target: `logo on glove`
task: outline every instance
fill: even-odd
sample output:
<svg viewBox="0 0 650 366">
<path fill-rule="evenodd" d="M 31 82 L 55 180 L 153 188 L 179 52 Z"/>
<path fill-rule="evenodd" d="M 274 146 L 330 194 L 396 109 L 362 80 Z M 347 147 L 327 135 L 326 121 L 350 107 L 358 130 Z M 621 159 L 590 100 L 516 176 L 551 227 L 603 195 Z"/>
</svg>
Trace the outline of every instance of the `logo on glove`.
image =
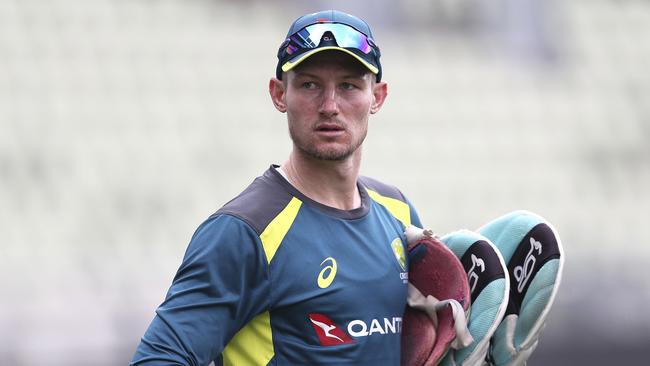
<svg viewBox="0 0 650 366">
<path fill-rule="evenodd" d="M 542 251 L 542 244 L 531 236 L 530 241 L 530 249 L 525 258 L 522 266 L 515 266 L 513 273 L 515 278 L 518 284 L 517 289 L 520 294 L 523 291 L 534 270 L 536 261 L 535 252 L 536 250 L 537 255 L 541 255 Z"/>
<path fill-rule="evenodd" d="M 479 274 L 474 270 L 479 269 L 482 274 L 485 270 L 485 262 L 482 258 L 478 257 L 474 254 L 471 255 L 472 266 L 468 272 L 468 278 L 470 286 L 470 293 L 473 294 L 479 279 Z"/>
</svg>

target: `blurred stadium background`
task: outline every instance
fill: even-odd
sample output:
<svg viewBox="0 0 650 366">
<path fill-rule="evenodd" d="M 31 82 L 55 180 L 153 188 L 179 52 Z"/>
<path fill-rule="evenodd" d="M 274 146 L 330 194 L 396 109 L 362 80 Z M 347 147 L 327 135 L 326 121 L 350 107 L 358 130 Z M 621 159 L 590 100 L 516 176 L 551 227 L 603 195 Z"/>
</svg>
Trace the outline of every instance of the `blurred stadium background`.
<svg viewBox="0 0 650 366">
<path fill-rule="evenodd" d="M 441 233 L 463 227 L 473 228 L 506 211 L 524 208 L 540 213 L 555 223 L 563 237 L 567 259 L 563 285 L 538 350 L 528 365 L 639 365 L 650 346 L 649 285 L 650 230 L 650 0 L 424 0 L 382 1 L 48 0 L 0 0 L 0 319 L 0 365 L 126 365 L 163 297 L 196 226 L 273 163 L 281 163 L 289 151 L 285 117 L 274 110 L 267 95 L 267 80 L 274 72 L 276 50 L 291 20 L 305 12 L 335 7 L 367 18 L 383 51 L 385 78 L 390 84 L 390 96 L 383 111 L 373 118 L 365 150 L 364 173 L 398 185 L 418 207 L 424 222 Z"/>
</svg>

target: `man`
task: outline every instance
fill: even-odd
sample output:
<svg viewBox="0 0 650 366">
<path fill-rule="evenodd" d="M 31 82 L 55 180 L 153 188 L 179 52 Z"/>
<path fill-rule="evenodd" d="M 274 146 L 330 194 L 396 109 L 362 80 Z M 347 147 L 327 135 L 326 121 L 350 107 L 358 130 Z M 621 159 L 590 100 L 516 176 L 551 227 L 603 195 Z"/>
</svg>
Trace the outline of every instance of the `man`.
<svg viewBox="0 0 650 366">
<path fill-rule="evenodd" d="M 366 23 L 357 17 L 337 11 L 323 11 L 299 17 L 292 25 L 278 52 L 277 76 L 269 81 L 269 91 L 275 109 L 286 114 L 293 148 L 287 160 L 280 166 L 272 166 L 239 195 L 200 225 L 193 237 L 164 302 L 160 305 L 133 358 L 132 365 L 206 365 L 213 361 L 218 365 L 399 365 L 401 321 L 406 304 L 407 282 L 406 239 L 403 233 L 408 224 L 422 227 L 416 212 L 398 189 L 359 175 L 363 142 L 367 132 L 369 116 L 380 111 L 387 95 L 387 84 L 381 80 L 380 52 Z"/>
</svg>

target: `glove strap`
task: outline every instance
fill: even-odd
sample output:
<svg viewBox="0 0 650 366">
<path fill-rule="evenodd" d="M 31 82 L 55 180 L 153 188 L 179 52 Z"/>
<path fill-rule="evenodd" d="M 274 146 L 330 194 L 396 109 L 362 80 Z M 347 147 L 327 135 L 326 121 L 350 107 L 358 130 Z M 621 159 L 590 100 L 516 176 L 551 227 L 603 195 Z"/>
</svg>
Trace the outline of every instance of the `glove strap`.
<svg viewBox="0 0 650 366">
<path fill-rule="evenodd" d="M 407 304 L 411 307 L 425 312 L 433 323 L 436 329 L 438 326 L 437 311 L 449 306 L 451 307 L 454 324 L 454 330 L 457 336 L 450 346 L 454 349 L 458 349 L 466 347 L 474 341 L 467 327 L 467 318 L 462 306 L 458 301 L 452 299 L 442 300 L 438 300 L 433 296 L 429 295 L 425 297 L 416 287 L 409 283 L 408 287 Z"/>
</svg>

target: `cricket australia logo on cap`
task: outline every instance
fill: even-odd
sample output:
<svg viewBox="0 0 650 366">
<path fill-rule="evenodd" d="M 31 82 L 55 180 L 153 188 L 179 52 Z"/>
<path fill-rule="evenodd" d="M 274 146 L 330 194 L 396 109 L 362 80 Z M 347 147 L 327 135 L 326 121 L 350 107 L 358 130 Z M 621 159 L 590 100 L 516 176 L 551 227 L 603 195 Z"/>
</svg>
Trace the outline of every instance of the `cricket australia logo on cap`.
<svg viewBox="0 0 650 366">
<path fill-rule="evenodd" d="M 406 271 L 407 267 L 404 246 L 400 238 L 397 238 L 392 241 L 390 245 L 392 250 L 399 265 L 402 271 L 400 273 L 400 279 L 402 279 L 404 283 L 408 282 L 408 274 Z"/>
</svg>

